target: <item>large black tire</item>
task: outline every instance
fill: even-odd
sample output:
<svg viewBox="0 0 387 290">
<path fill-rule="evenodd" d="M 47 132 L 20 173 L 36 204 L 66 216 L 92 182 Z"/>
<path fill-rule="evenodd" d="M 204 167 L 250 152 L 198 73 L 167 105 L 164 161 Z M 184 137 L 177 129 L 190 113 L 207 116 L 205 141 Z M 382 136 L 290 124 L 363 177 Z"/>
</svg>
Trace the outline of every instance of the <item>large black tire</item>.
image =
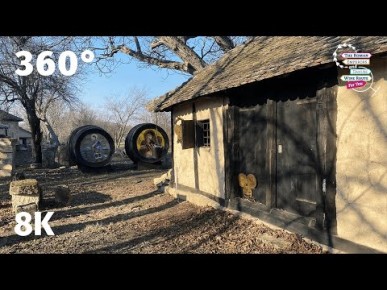
<svg viewBox="0 0 387 290">
<path fill-rule="evenodd" d="M 154 163 L 158 162 L 167 154 L 169 147 L 169 141 L 168 136 L 164 130 L 160 127 L 154 124 L 150 123 L 145 123 L 134 126 L 130 131 L 127 136 L 125 140 L 125 151 L 128 156 L 134 163 L 138 163 L 140 161 L 146 163 Z M 146 133 L 151 131 L 153 135 L 156 139 L 157 146 L 153 147 L 152 156 L 147 156 L 140 152 L 138 146 L 139 137 L 143 138 Z"/>
<path fill-rule="evenodd" d="M 70 166 L 78 164 L 77 163 L 76 156 L 75 156 L 74 152 L 75 142 L 73 141 L 76 141 L 74 137 L 74 136 L 79 130 L 84 128 L 87 127 L 96 127 L 92 125 L 84 125 L 73 130 L 71 133 L 67 142 L 67 146 L 69 154 L 69 160 Z"/>
<path fill-rule="evenodd" d="M 91 125 L 87 125 L 78 128 L 73 131 L 70 136 L 69 141 L 69 154 L 71 160 L 75 161 L 76 164 L 87 167 L 95 168 L 99 168 L 104 166 L 110 163 L 115 148 L 113 139 L 111 137 L 106 131 L 101 128 L 97 126 Z M 99 154 L 100 161 L 96 159 L 94 153 L 94 159 L 88 156 L 93 156 L 92 151 L 91 145 L 85 146 L 84 144 L 81 149 L 82 142 L 90 141 L 94 134 L 96 136 L 100 135 L 106 140 L 103 140 L 105 144 L 104 150 L 104 154 Z"/>
</svg>

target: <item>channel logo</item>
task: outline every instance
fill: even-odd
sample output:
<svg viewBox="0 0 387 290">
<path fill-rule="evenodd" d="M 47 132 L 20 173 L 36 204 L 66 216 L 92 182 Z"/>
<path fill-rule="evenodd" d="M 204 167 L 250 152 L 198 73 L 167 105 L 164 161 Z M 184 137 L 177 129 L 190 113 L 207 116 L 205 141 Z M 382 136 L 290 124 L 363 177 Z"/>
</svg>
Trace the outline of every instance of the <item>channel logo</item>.
<svg viewBox="0 0 387 290">
<path fill-rule="evenodd" d="M 371 53 L 365 52 L 358 52 L 355 46 L 350 44 L 344 43 L 339 45 L 338 45 L 336 49 L 333 54 L 333 60 L 340 69 L 349 69 L 349 74 L 345 75 L 342 75 L 340 79 L 346 83 L 346 88 L 359 92 L 364 92 L 372 88 L 373 80 L 373 75 L 371 69 L 364 67 L 371 65 Z"/>
</svg>

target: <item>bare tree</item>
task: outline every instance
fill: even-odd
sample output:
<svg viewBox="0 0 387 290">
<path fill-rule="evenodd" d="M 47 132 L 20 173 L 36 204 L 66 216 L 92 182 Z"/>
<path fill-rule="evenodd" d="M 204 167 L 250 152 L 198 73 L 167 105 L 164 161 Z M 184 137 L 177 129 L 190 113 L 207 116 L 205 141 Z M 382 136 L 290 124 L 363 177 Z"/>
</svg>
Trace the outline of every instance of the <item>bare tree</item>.
<svg viewBox="0 0 387 290">
<path fill-rule="evenodd" d="M 171 36 L 141 37 L 133 36 L 131 37 L 109 37 L 103 39 L 104 46 L 95 47 L 95 51 L 101 51 L 99 61 L 97 64 L 102 71 L 106 71 L 106 68 L 110 68 L 114 61 L 113 56 L 118 53 L 121 53 L 139 61 L 144 64 L 178 71 L 190 74 L 192 74 L 218 59 L 224 53 L 247 40 L 247 37 L 214 36 L 210 37 L 188 36 Z"/>
<path fill-rule="evenodd" d="M 117 96 L 111 97 L 106 99 L 105 106 L 108 112 L 107 115 L 108 124 L 109 130 L 113 136 L 116 148 L 119 148 L 130 128 L 131 122 L 138 118 L 138 113 L 144 108 L 146 101 L 146 93 L 144 89 L 133 88 L 126 95 L 122 96 Z"/>
<path fill-rule="evenodd" d="M 98 121 L 98 116 L 97 112 L 90 107 L 85 104 L 81 104 L 77 109 L 77 110 L 72 111 L 70 115 L 71 117 L 72 123 L 72 127 L 75 128 L 86 125 L 97 125 Z"/>
<path fill-rule="evenodd" d="M 138 119 L 138 121 L 146 123 L 153 123 L 161 127 L 167 134 L 170 140 L 171 140 L 171 114 L 168 112 L 156 112 L 158 113 L 147 111 L 148 110 L 143 110 L 140 115 Z"/>
<path fill-rule="evenodd" d="M 52 110 L 49 115 L 49 108 L 53 109 L 60 104 L 64 105 L 71 106 L 79 101 L 75 94 L 72 90 L 72 82 L 69 78 L 61 77 L 55 80 L 55 85 L 50 86 L 47 91 L 42 89 L 36 100 L 36 112 L 39 118 L 43 124 L 43 128 L 45 132 L 48 137 L 49 144 L 46 144 L 46 147 L 50 147 L 55 153 L 60 143 L 59 137 L 56 132 L 60 131 L 62 129 L 58 127 L 56 131 L 51 123 L 55 122 L 55 117 Z"/>
<path fill-rule="evenodd" d="M 45 139 L 53 146 L 57 143 L 65 143 L 69 136 L 72 130 L 77 126 L 76 124 L 79 120 L 79 123 L 85 123 L 88 121 L 82 121 L 86 118 L 80 114 L 80 112 L 84 106 L 78 99 L 74 98 L 70 102 L 62 99 L 54 99 L 51 97 L 47 98 L 47 103 L 51 100 L 48 107 L 43 112 L 39 114 L 43 123 L 43 130 Z M 94 111 L 89 113 L 95 115 Z M 88 116 L 86 112 L 86 117 Z M 40 111 L 40 107 L 38 110 Z"/>
<path fill-rule="evenodd" d="M 10 111 L 12 107 L 12 103 L 11 103 L 4 102 L 0 103 L 0 109 L 7 112 L 11 112 Z"/>
<path fill-rule="evenodd" d="M 57 100 L 47 109 L 47 119 L 50 120 L 50 124 L 54 132 L 56 132 L 57 137 L 61 143 L 65 143 L 73 130 L 81 126 L 88 125 L 95 125 L 100 126 L 103 119 L 98 117 L 98 113 L 96 111 L 84 104 L 79 101 L 70 103 L 62 100 Z M 46 134 L 49 134 L 49 131 L 47 130 Z"/>
<path fill-rule="evenodd" d="M 34 151 L 34 158 L 36 163 L 42 163 L 42 151 L 41 144 L 43 136 L 41 122 L 41 120 L 54 139 L 56 135 L 53 130 L 47 117 L 47 110 L 56 100 L 61 99 L 71 102 L 74 98 L 71 80 L 73 78 L 65 77 L 58 72 L 54 73 L 50 76 L 42 76 L 34 69 L 28 76 L 19 76 L 15 72 L 20 66 L 20 60 L 16 57 L 15 53 L 19 51 L 29 51 L 35 59 L 39 53 L 46 50 L 53 51 L 54 56 L 72 46 L 73 39 L 66 37 L 43 37 L 20 36 L 16 37 L 0 37 L 0 99 L 2 103 L 6 103 L 19 102 L 25 110 L 32 135 Z"/>
</svg>

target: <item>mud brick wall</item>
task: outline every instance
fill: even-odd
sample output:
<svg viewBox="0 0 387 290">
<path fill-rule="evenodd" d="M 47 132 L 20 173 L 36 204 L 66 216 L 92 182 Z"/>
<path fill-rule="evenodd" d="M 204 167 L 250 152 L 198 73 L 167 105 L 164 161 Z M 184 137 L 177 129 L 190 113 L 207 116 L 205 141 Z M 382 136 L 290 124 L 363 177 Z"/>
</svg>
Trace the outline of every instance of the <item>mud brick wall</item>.
<svg viewBox="0 0 387 290">
<path fill-rule="evenodd" d="M 336 196 L 337 228 L 339 236 L 352 241 L 387 252 L 387 156 L 386 151 L 387 137 L 386 133 L 387 123 L 387 80 L 386 76 L 387 68 L 387 59 L 372 57 L 370 69 L 372 70 L 374 82 L 372 87 L 375 89 L 360 93 L 353 90 L 348 90 L 344 84 L 339 87 L 337 99 L 338 110 L 337 115 L 337 154 L 336 173 L 337 187 Z M 340 70 L 339 78 L 347 72 Z"/>
</svg>

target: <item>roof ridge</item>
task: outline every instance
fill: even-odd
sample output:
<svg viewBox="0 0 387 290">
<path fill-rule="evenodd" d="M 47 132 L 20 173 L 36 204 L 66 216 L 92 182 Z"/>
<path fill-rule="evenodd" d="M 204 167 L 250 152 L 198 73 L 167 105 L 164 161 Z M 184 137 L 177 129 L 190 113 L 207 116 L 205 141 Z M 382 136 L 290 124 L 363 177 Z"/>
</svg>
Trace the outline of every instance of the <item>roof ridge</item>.
<svg viewBox="0 0 387 290">
<path fill-rule="evenodd" d="M 23 119 L 4 110 L 1 110 L 0 108 L 0 120 L 5 120 L 18 122 L 23 121 Z"/>
</svg>

